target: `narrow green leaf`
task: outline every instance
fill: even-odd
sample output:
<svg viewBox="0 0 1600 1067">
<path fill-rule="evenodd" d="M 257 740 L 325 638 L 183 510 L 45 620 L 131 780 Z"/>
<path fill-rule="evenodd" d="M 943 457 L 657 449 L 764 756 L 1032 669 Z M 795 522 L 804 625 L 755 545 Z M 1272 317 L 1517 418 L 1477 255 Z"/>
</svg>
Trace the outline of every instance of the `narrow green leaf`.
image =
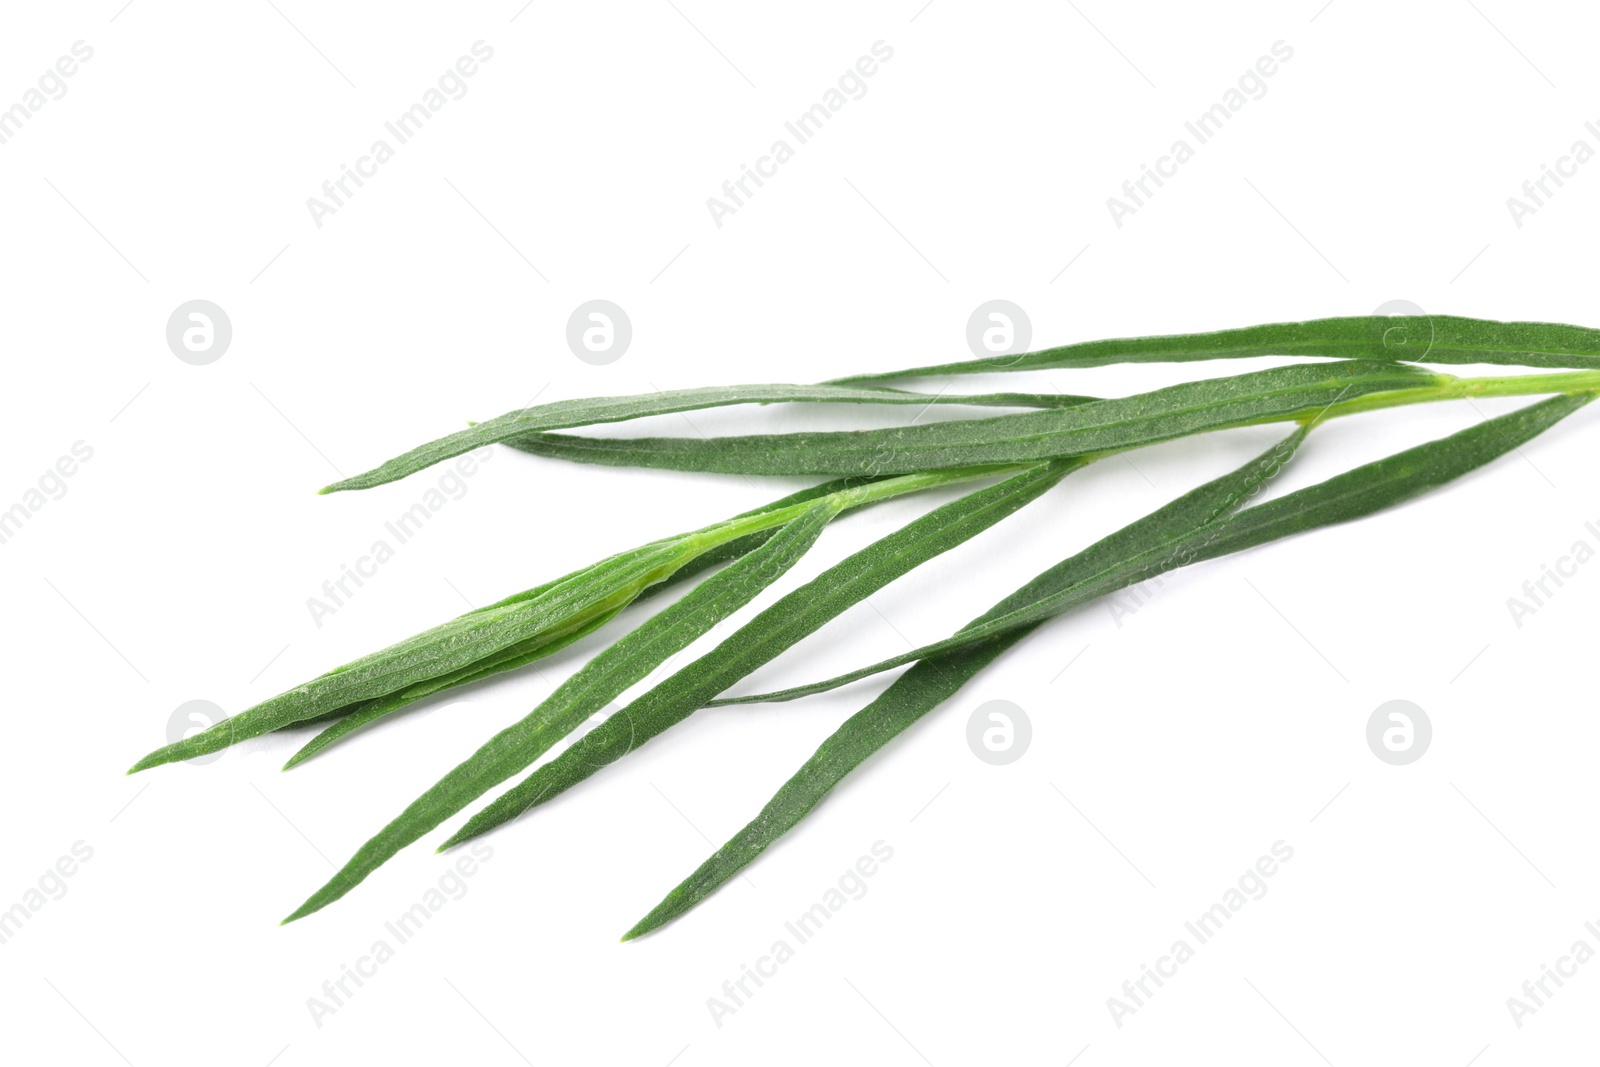
<svg viewBox="0 0 1600 1067">
<path fill-rule="evenodd" d="M 1251 461 L 1192 490 L 1040 573 L 951 637 L 829 679 L 779 691 L 715 699 L 708 706 L 788 701 L 831 690 L 877 673 L 1003 635 L 1022 625 L 1035 625 L 1088 599 L 1152 577 L 1157 570 L 1179 566 L 1180 550 L 1198 529 L 1215 528 L 1272 479 L 1294 456 L 1311 427 L 1302 426 Z"/>
<path fill-rule="evenodd" d="M 838 782 L 868 757 L 953 694 L 982 669 L 1040 624 L 1036 624 L 919 662 L 858 713 L 846 720 L 780 789 L 752 821 L 711 856 L 622 937 L 623 941 L 633 940 L 680 917 L 733 877 L 808 814 Z"/>
<path fill-rule="evenodd" d="M 606 624 L 617 612 L 597 617 L 556 641 L 546 634 L 514 646 L 462 670 L 406 688 L 400 692 L 324 714 L 317 719 L 334 718 L 338 720 L 305 744 L 282 768 L 288 770 L 355 730 L 438 692 L 465 685 L 518 668 L 555 653 Z M 662 592 L 753 551 L 773 535 L 775 529 L 770 527 L 742 536 L 703 553 L 664 579 L 642 591 L 634 602 L 645 602 Z M 810 487 L 734 517 L 733 521 L 792 510 L 796 506 L 872 483 L 858 479 L 838 479 Z M 529 600 L 552 587 L 553 581 L 468 613 L 487 611 Z"/>
<path fill-rule="evenodd" d="M 212 752 L 261 734 L 363 701 L 380 698 L 463 669 L 512 646 L 612 613 L 631 602 L 643 588 L 664 578 L 699 553 L 689 537 L 651 544 L 616 556 L 552 583 L 536 596 L 476 610 L 345 665 L 220 722 L 205 730 L 152 752 L 135 764 L 130 773 Z"/>
<path fill-rule="evenodd" d="M 1133 396 L 1095 401 L 1064 409 L 864 431 L 770 434 L 701 439 L 681 438 L 602 439 L 553 434 L 519 438 L 515 446 L 531 452 L 579 462 L 751 475 L 808 474 L 897 474 L 956 466 L 1026 463 L 1126 449 L 1226 427 L 1312 417 L 1337 404 L 1350 404 L 1374 396 L 1443 399 L 1454 379 L 1405 364 L 1353 361 L 1328 364 L 1302 364 L 1172 386 Z"/>
<path fill-rule="evenodd" d="M 1461 364 L 1484 363 L 1549 368 L 1600 369 L 1600 330 L 1560 324 L 1494 321 L 1454 316 L 1377 316 L 1320 319 L 1190 334 L 1102 340 L 1065 345 L 1012 357 L 987 358 L 847 377 L 819 385 L 755 385 L 673 390 L 642 396 L 591 398 L 557 402 L 514 411 L 412 449 L 372 470 L 323 488 L 324 493 L 375 487 L 482 446 L 544 432 L 706 408 L 749 403 L 812 402 L 1050 407 L 1077 405 L 1095 398 L 1012 392 L 975 395 L 929 395 L 865 384 L 917 376 L 1099 366 L 1127 362 L 1175 362 L 1271 355 Z M 536 452 L 537 439 L 517 446 Z"/>
<path fill-rule="evenodd" d="M 958 405 L 1056 408 L 1081 403 L 1094 398 L 1073 396 L 1011 392 L 969 396 L 946 394 L 933 395 L 879 387 L 836 385 L 792 385 L 776 384 L 668 390 L 640 396 L 588 398 L 556 402 L 513 411 L 419 446 L 373 469 L 323 488 L 322 494 L 368 488 L 391 482 L 432 465 L 482 447 L 532 433 L 629 420 L 663 414 L 750 403 L 809 402 L 868 404 Z"/>
<path fill-rule="evenodd" d="M 949 698 L 977 672 L 1043 623 L 1036 622 L 922 659 L 866 707 L 846 721 L 786 783 L 753 820 L 672 891 L 622 938 L 627 941 L 658 929 L 687 912 L 738 873 L 810 812 L 841 779 L 923 716 Z M 1321 526 L 1355 519 L 1398 504 L 1453 480 L 1520 446 L 1593 399 L 1592 395 L 1554 397 L 1448 437 L 1383 459 L 1192 531 L 1187 538 L 1199 558 L 1211 558 Z M 983 618 L 995 617 L 1008 603 L 1003 601 Z"/>
<path fill-rule="evenodd" d="M 968 540 L 1035 499 L 1084 463 L 1080 461 L 1061 461 L 1037 466 L 939 507 L 844 560 L 774 603 L 710 652 L 645 693 L 475 815 L 446 845 L 452 845 L 479 835 L 562 792 L 688 716 L 705 702 L 816 630 L 848 608 L 928 560 Z"/>
<path fill-rule="evenodd" d="M 1378 460 L 1315 485 L 1244 510 L 1221 525 L 1214 537 L 1201 536 L 1191 539 L 1192 562 L 1214 558 L 1319 527 L 1350 521 L 1394 506 L 1446 484 L 1518 448 L 1595 399 L 1597 392 L 1553 397 L 1480 423 L 1450 436 Z"/>
<path fill-rule="evenodd" d="M 1187 535 L 1171 537 L 1123 559 L 1103 559 L 1107 565 L 1097 570 L 1079 569 L 1077 557 L 1047 571 L 1005 602 L 1011 605 L 1005 614 L 984 619 L 951 637 L 829 679 L 776 692 L 712 701 L 714 705 L 792 700 L 837 688 L 862 678 L 1006 632 L 1016 626 L 1044 621 L 1099 597 L 1175 569 L 1311 529 L 1364 516 L 1420 494 L 1456 478 L 1523 443 L 1594 399 L 1595 393 L 1553 397 L 1440 440 L 1365 465 L 1340 476 L 1246 510 Z"/>
<path fill-rule="evenodd" d="M 941 423 L 890 430 L 759 435 L 708 439 L 662 438 L 615 440 L 544 434 L 517 440 L 517 448 L 579 462 L 752 475 L 805 474 L 896 474 L 958 465 L 1013 464 L 1123 450 L 1216 429 L 1346 415 L 1408 404 L 1481 397 L 1584 393 L 1600 389 L 1600 370 L 1467 379 L 1432 373 L 1409 364 L 1353 361 L 1333 364 L 1303 364 L 1174 386 L 1139 395 L 1098 401 L 1063 410 Z"/>
<path fill-rule="evenodd" d="M 738 545 L 748 554 L 595 658 L 522 722 L 510 728 L 445 781 L 440 783 L 351 862 L 352 866 L 325 889 L 322 904 L 341 895 L 384 860 L 412 839 L 403 836 L 441 802 L 460 803 L 415 833 L 423 833 L 479 794 L 525 767 L 591 713 L 744 602 L 783 571 L 808 548 L 822 524 L 837 513 L 923 489 L 998 473 L 987 469 L 939 471 L 887 479 L 847 479 L 803 490 L 779 501 L 686 536 L 701 554 L 681 569 L 686 572 Z M 785 535 L 771 534 L 771 527 L 781 520 Z"/>
<path fill-rule="evenodd" d="M 1090 367 L 1133 362 L 1176 362 L 1275 355 L 1413 361 L 1441 364 L 1501 364 L 1543 368 L 1600 369 L 1600 330 L 1572 325 L 1531 322 L 1503 322 L 1447 315 L 1384 316 L 1375 315 L 1268 324 L 1209 332 L 1090 341 L 1059 346 L 1015 356 L 961 361 L 836 379 L 834 384 L 850 384 L 925 376 Z"/>
<path fill-rule="evenodd" d="M 843 507 L 831 496 L 810 504 L 762 545 L 705 581 L 592 659 L 522 720 L 502 731 L 436 783 L 355 853 L 340 871 L 284 921 L 288 922 L 312 913 L 344 895 L 395 854 L 490 789 L 525 768 L 604 705 L 746 603 L 788 570 L 815 542 L 825 526 Z"/>
<path fill-rule="evenodd" d="M 326 719 L 358 710 L 356 705 L 379 700 L 457 674 L 466 675 L 509 650 L 537 645 L 609 616 L 685 568 L 689 574 L 727 559 L 729 550 L 748 551 L 769 531 L 805 511 L 809 501 L 827 496 L 843 507 L 855 507 L 904 493 L 981 476 L 985 471 L 950 470 L 891 479 L 849 478 L 805 489 L 776 502 L 691 533 L 660 539 L 608 558 L 556 580 L 468 612 L 451 621 L 332 670 L 304 684 L 144 757 L 129 773 L 211 752 L 251 737 L 298 723 Z"/>
<path fill-rule="evenodd" d="M 409 687 L 397 693 L 353 705 L 334 722 L 311 739 L 286 762 L 282 769 L 286 771 L 304 762 L 335 742 L 368 725 L 428 697 L 447 690 L 462 687 L 522 667 L 553 654 L 604 626 L 623 609 L 619 609 L 597 616 L 566 633 L 546 634 L 514 646 L 462 670 Z"/>
<path fill-rule="evenodd" d="M 752 822 L 707 860 L 623 937 L 624 942 L 649 932 L 683 914 L 750 863 L 775 840 L 794 826 L 855 766 L 957 690 L 976 673 L 1043 623 L 1033 622 L 926 657 L 865 708 L 847 720 L 785 784 Z M 1189 492 L 1040 574 L 957 632 L 963 634 L 1115 565 L 1183 538 L 1232 514 L 1291 459 L 1309 430 L 1303 426 L 1252 461 Z"/>
</svg>

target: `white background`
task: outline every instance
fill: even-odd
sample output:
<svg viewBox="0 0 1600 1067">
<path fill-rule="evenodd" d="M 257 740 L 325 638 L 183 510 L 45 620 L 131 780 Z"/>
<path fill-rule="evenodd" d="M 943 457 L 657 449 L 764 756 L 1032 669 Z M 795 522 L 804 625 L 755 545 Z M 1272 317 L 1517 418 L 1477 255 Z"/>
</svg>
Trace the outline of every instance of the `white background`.
<svg viewBox="0 0 1600 1067">
<path fill-rule="evenodd" d="M 419 843 L 329 910 L 284 929 L 276 922 L 426 785 L 545 695 L 598 640 L 525 673 L 396 718 L 285 776 L 276 770 L 300 738 L 248 743 L 207 765 L 121 776 L 189 699 L 237 711 L 356 655 L 627 546 L 741 511 L 805 483 L 571 467 L 504 451 L 320 628 L 305 603 L 437 481 L 437 471 L 360 495 L 312 492 L 419 442 L 529 401 L 730 382 L 795 381 L 966 356 L 966 317 L 993 297 L 1027 309 L 1037 345 L 1368 311 L 1399 298 L 1436 312 L 1597 324 L 1593 257 L 1600 165 L 1586 166 L 1519 228 L 1505 202 L 1599 120 L 1593 13 L 1577 3 L 975 4 L 557 4 L 105 3 L 9 8 L 0 42 L 0 107 L 13 104 L 80 39 L 94 55 L 0 150 L 6 379 L 0 506 L 16 504 L 78 440 L 94 455 L 0 552 L 7 686 L 0 909 L 18 902 L 80 840 L 93 855 L 0 951 L 6 1060 L 89 1064 L 538 1063 L 1152 1063 L 1209 1059 L 1278 1064 L 1568 1063 L 1591 1048 L 1600 964 L 1587 965 L 1519 1029 L 1505 1003 L 1600 920 L 1592 687 L 1600 565 L 1585 568 L 1519 629 L 1505 603 L 1600 520 L 1592 410 L 1456 486 L 1388 514 L 1181 572 L 1119 626 L 1102 604 L 1051 624 L 871 762 L 740 879 L 662 934 L 624 946 L 616 938 L 730 834 L 875 686 L 795 704 L 704 712 L 489 842 L 493 851 L 466 889 L 319 1026 L 308 1006 L 451 866 Z M 1267 445 L 1264 429 L 1150 449 L 1082 473 L 1015 518 L 872 598 L 747 685 L 792 683 L 942 636 L 1043 567 Z M 1488 403 L 1364 415 L 1319 430 L 1283 485 L 1301 485 L 1500 410 Z M 716 227 L 705 202 L 881 39 L 894 58 L 741 209 Z M 316 227 L 305 204 L 480 39 L 494 58 L 343 207 Z M 1280 839 L 1294 855 L 1216 939 L 1119 1028 L 1106 1005 Z M 1280 40 L 1294 55 L 1145 207 L 1116 227 L 1105 203 Z M 719 1027 L 706 1004 L 880 839 L 894 855 L 815 939 Z M 686 433 L 909 422 L 906 410 L 708 412 L 610 432 Z M 1272 362 L 1114 369 L 963 382 L 1110 394 Z M 593 297 L 625 307 L 635 336 L 623 359 L 591 367 L 566 349 L 566 317 Z M 1392 768 L 1366 749 L 1367 717 L 1391 698 L 1425 708 L 1435 740 L 1419 763 Z M 180 363 L 163 338 L 173 308 L 200 297 L 227 310 L 233 345 L 209 367 Z M 966 748 L 966 718 L 991 698 L 1025 708 L 1035 736 L 1022 760 L 992 768 Z M 848 518 L 760 605 L 930 505 L 919 497 Z"/>
</svg>

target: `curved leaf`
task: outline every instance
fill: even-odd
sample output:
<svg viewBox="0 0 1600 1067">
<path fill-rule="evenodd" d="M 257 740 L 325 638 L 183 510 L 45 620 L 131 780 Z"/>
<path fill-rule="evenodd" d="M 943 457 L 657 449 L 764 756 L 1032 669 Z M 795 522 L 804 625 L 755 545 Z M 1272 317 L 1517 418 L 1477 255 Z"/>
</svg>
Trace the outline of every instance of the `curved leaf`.
<svg viewBox="0 0 1600 1067">
<path fill-rule="evenodd" d="M 840 780 L 923 716 L 945 701 L 987 664 L 1040 625 L 1036 622 L 925 658 L 839 728 L 783 786 L 756 817 L 675 888 L 622 938 L 626 941 L 656 930 L 687 912 L 737 874 L 809 813 Z M 1513 450 L 1593 399 L 1592 395 L 1555 397 L 1448 437 L 1383 459 L 1200 528 L 1190 534 L 1202 558 L 1210 558 L 1328 524 L 1352 520 L 1392 506 L 1447 483 Z"/>
<path fill-rule="evenodd" d="M 870 404 L 958 405 L 1059 408 L 1085 402 L 1094 398 L 1074 396 L 1009 392 L 970 396 L 941 394 L 933 395 L 879 387 L 828 384 L 816 385 L 771 384 L 670 390 L 636 396 L 591 398 L 560 401 L 510 412 L 422 445 L 361 474 L 336 482 L 320 490 L 321 494 L 369 488 L 391 482 L 435 464 L 485 446 L 537 432 L 601 424 L 709 408 L 750 403 L 807 402 Z"/>
<path fill-rule="evenodd" d="M 1330 364 L 1302 364 L 1172 386 L 1137 395 L 1096 401 L 1063 409 L 879 430 L 753 435 L 704 439 L 681 438 L 602 439 L 553 434 L 521 438 L 512 442 L 517 448 L 543 455 L 589 463 L 752 475 L 809 474 L 899 474 L 955 466 L 1026 463 L 1127 449 L 1213 429 L 1314 416 L 1336 404 L 1349 404 L 1378 395 L 1394 399 L 1443 399 L 1454 379 L 1404 364 L 1354 361 Z"/>
<path fill-rule="evenodd" d="M 369 841 L 322 887 L 284 921 L 302 918 L 341 897 L 400 850 L 498 784 L 521 771 L 605 704 L 750 600 L 784 573 L 810 548 L 830 520 L 842 510 L 836 502 L 824 498 L 785 525 L 764 544 L 704 582 L 595 657 L 524 718 L 498 734 L 440 780 Z"/>
<path fill-rule="evenodd" d="M 1347 359 L 1397 360 L 1443 364 L 1501 364 L 1543 368 L 1600 369 L 1600 330 L 1572 325 L 1532 322 L 1503 322 L 1458 316 L 1425 315 L 1336 317 L 1197 333 L 1098 340 L 1058 346 L 1010 357 L 969 360 L 834 379 L 837 385 L 925 376 L 1090 367 L 1137 362 L 1176 362 L 1264 356 L 1302 356 Z"/>
<path fill-rule="evenodd" d="M 1082 463 L 1078 461 L 1061 461 L 1035 467 L 936 509 L 840 562 L 802 587 L 784 596 L 700 659 L 682 669 L 628 705 L 478 813 L 446 843 L 447 847 L 481 834 L 550 799 L 688 716 L 705 702 L 855 604 L 922 563 L 962 543 L 1036 499 Z"/>
</svg>

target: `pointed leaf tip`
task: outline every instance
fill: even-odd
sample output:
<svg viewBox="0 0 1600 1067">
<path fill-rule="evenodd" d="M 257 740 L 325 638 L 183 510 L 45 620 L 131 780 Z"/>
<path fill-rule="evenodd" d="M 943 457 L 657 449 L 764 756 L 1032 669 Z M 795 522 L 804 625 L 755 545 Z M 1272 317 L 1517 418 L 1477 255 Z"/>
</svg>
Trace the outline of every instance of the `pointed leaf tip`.
<svg viewBox="0 0 1600 1067">
<path fill-rule="evenodd" d="M 280 922 L 280 926 L 288 925 L 301 919 L 319 910 L 322 905 L 315 903 L 315 896 L 307 901 Z"/>
</svg>

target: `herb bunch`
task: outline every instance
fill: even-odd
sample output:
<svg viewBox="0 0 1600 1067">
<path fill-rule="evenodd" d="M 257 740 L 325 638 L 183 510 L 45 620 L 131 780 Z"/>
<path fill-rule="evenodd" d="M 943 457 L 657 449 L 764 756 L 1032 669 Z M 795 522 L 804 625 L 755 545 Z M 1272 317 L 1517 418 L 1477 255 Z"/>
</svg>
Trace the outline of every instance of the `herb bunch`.
<svg viewBox="0 0 1600 1067">
<path fill-rule="evenodd" d="M 558 402 L 516 410 L 420 446 L 322 492 L 369 489 L 492 443 L 571 462 L 748 475 L 812 475 L 833 479 L 727 520 L 655 540 L 463 615 L 325 673 L 141 759 L 131 772 L 200 756 L 274 730 L 325 724 L 284 766 L 293 767 L 367 725 L 431 695 L 521 667 L 557 652 L 674 585 L 692 589 L 600 651 L 523 718 L 487 740 L 380 830 L 284 921 L 299 919 L 341 898 L 395 854 L 525 771 L 444 841 L 441 851 L 525 815 L 704 707 L 797 699 L 911 665 L 822 744 L 752 820 L 625 933 L 624 941 L 651 932 L 695 907 L 805 817 L 843 777 L 1050 619 L 1167 571 L 1381 511 L 1451 482 L 1523 445 L 1600 395 L 1600 329 L 1438 316 L 1369 316 L 1266 325 L 1207 333 L 1086 342 L 1011 357 L 918 367 L 811 385 L 727 386 Z M 1005 519 L 1092 462 L 1125 450 L 1209 431 L 1280 422 L 1291 429 L 1268 451 L 1057 563 L 942 640 L 842 675 L 773 693 L 728 696 L 740 681 L 881 588 Z M 1521 395 L 1543 400 L 1259 504 L 1250 501 L 1326 419 L 1419 403 Z M 1004 414 L 866 431 L 612 439 L 557 432 L 715 406 L 776 403 L 933 404 L 1020 409 Z M 714 648 L 653 686 L 547 762 L 539 762 L 577 727 L 781 579 L 843 512 L 957 483 L 970 489 L 846 558 L 757 613 Z M 907 378 L 1265 356 L 1309 357 L 1311 361 L 1179 384 L 1117 398 L 1035 393 L 929 394 L 883 384 Z M 1515 365 L 1537 373 L 1462 377 L 1427 368 L 1455 364 Z"/>
</svg>

